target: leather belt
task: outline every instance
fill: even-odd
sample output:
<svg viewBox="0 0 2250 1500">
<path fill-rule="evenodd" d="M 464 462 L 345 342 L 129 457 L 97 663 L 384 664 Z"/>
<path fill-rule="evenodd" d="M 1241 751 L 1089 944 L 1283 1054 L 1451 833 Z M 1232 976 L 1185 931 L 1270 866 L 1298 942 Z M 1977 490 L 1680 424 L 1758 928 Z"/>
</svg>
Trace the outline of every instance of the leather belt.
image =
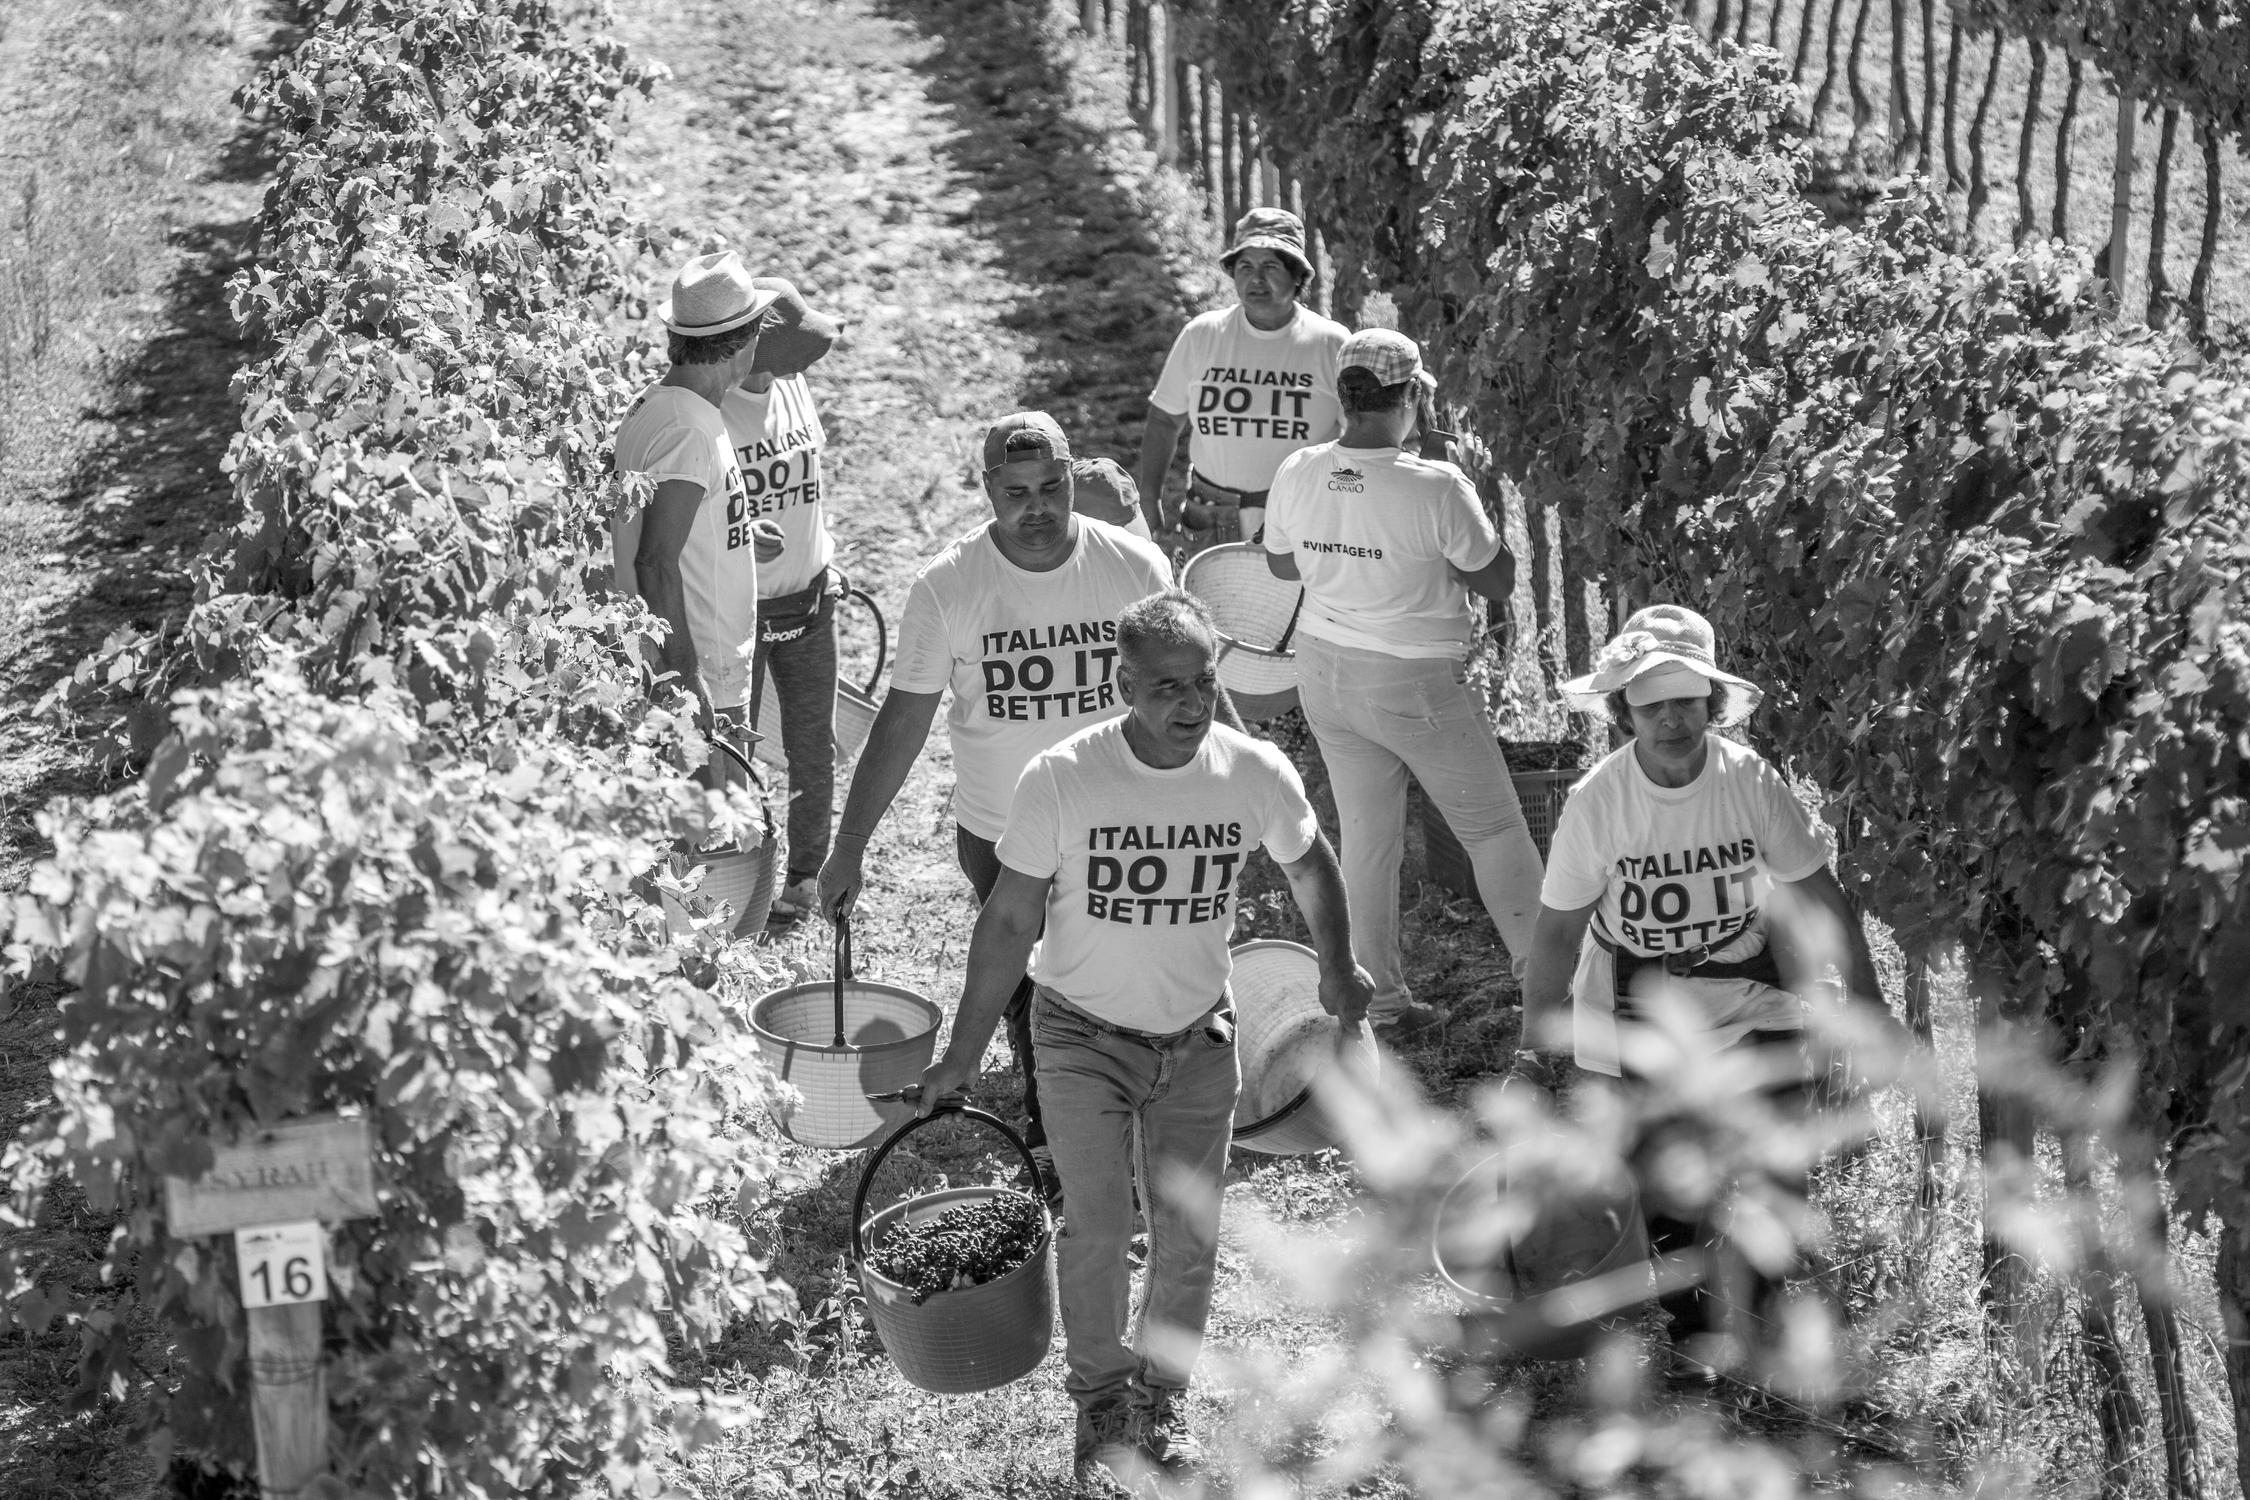
<svg viewBox="0 0 2250 1500">
<path fill-rule="evenodd" d="M 1245 491 L 1222 486 L 1191 470 L 1189 481 L 1190 492 L 1212 503 L 1228 506 L 1263 506 L 1271 490 Z"/>
<path fill-rule="evenodd" d="M 1722 962 L 1711 959 L 1711 944 L 1659 955 L 1649 955 L 1624 947 L 1607 938 L 1597 927 L 1589 929 L 1595 941 L 1613 957 L 1614 1009 L 1620 1017 L 1637 1017 L 1641 1012 L 1631 993 L 1631 980 L 1643 969 L 1658 968 L 1675 977 L 1716 980 L 1745 978 L 1779 989 L 1786 988 L 1771 946 L 1743 960 Z"/>
<path fill-rule="evenodd" d="M 1037 997 L 1051 1003 L 1071 1016 L 1109 1034 L 1154 1045 L 1172 1043 L 1199 1029 L 1208 1030 L 1222 1043 L 1233 1041 L 1234 1023 L 1230 1002 L 1224 994 L 1214 1007 L 1185 1027 L 1171 1033 L 1156 1033 L 1123 1026 L 1107 1020 L 1073 1004 L 1058 992 L 1045 985 L 1034 983 Z"/>
</svg>

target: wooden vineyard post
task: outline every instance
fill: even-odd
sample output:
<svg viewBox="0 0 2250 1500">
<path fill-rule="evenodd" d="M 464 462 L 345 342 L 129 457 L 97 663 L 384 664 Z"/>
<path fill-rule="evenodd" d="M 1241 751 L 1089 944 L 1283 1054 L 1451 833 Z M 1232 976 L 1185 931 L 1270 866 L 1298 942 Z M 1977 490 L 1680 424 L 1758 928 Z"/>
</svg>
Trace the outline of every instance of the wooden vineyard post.
<svg viewBox="0 0 2250 1500">
<path fill-rule="evenodd" d="M 2121 314 L 2127 310 L 2130 273 L 2129 242 L 2133 188 L 2136 166 L 2134 155 L 2137 107 L 2130 89 L 2120 88 L 2117 101 L 2115 152 L 2108 272 L 2117 306 Z"/>
<path fill-rule="evenodd" d="M 293 1500 L 328 1470 L 328 1422 L 322 1352 L 322 1304 L 326 1298 L 326 1224 L 377 1213 L 367 1120 L 326 1116 L 295 1121 L 212 1147 L 213 1166 L 199 1178 L 165 1178 L 166 1229 L 179 1240 L 233 1231 L 241 1296 L 247 1321 L 253 1419 L 262 1494 L 269 1500 Z"/>
<path fill-rule="evenodd" d="M 1265 148 L 1261 132 L 1260 172 L 1262 201 L 1268 205 L 1283 206 L 1280 172 L 1269 149 Z"/>
</svg>

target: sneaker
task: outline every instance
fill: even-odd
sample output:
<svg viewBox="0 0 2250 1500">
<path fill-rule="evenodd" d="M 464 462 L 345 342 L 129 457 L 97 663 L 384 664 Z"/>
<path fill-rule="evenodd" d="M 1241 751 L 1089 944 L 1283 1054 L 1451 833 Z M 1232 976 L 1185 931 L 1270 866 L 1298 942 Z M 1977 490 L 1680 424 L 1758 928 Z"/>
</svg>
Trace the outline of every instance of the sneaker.
<svg viewBox="0 0 2250 1500">
<path fill-rule="evenodd" d="M 818 905 L 818 892 L 817 877 L 808 877 L 790 883 L 774 895 L 769 906 L 769 921 L 796 922 L 815 911 Z"/>
<path fill-rule="evenodd" d="M 1188 1421 L 1184 1390 L 1167 1387 L 1136 1386 L 1135 1393 L 1140 1406 L 1143 1443 L 1173 1478 L 1198 1478 L 1204 1470 L 1204 1452 Z"/>
<path fill-rule="evenodd" d="M 1387 1039 L 1397 1040 L 1410 1038 L 1444 1028 L 1449 1018 L 1447 1013 L 1437 1007 L 1417 1002 L 1407 1002 L 1398 1010 L 1379 1015 L 1371 1014 L 1366 1018 L 1370 1028 Z"/>
<path fill-rule="evenodd" d="M 1147 1495 L 1164 1473 L 1164 1467 L 1143 1441 L 1140 1406 L 1131 1390 L 1119 1390 L 1100 1395 L 1078 1409 L 1072 1480 L 1082 1496 Z"/>
</svg>

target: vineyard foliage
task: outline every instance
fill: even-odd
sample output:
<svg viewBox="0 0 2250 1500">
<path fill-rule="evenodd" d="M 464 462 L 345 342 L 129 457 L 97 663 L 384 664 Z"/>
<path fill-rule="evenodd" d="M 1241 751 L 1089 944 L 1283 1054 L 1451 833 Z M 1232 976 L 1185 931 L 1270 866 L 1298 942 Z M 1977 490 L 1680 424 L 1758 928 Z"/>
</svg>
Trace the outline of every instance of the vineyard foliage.
<svg viewBox="0 0 2250 1500">
<path fill-rule="evenodd" d="M 2178 108 L 2236 142 L 2239 149 L 2250 149 L 2250 21 L 2237 6 L 2204 0 L 1955 0 L 1954 14 L 1970 29 L 2024 37 L 2057 46 L 2098 66 L 2113 84 L 2141 102 Z"/>
<path fill-rule="evenodd" d="M 740 1129 L 767 1086 L 742 1019 L 715 995 L 716 923 L 675 943 L 648 902 L 647 875 L 680 843 L 738 830 L 763 811 L 707 795 L 685 773 L 707 753 L 686 700 L 641 667 L 651 617 L 596 588 L 616 486 L 601 451 L 632 389 L 608 320 L 646 313 L 628 277 L 643 236 L 610 196 L 605 160 L 620 100 L 651 78 L 582 27 L 584 7 L 530 0 L 333 0 L 244 93 L 281 163 L 261 221 L 261 255 L 231 290 L 264 355 L 239 375 L 243 427 L 229 454 L 241 521 L 204 559 L 193 614 L 166 634 L 116 637 L 60 691 L 63 710 L 128 705 L 113 752 L 146 772 L 129 790 L 43 815 L 55 851 L 11 905 L 8 956 L 16 973 L 67 977 L 56 1107 L 8 1148 L 9 1221 L 33 1221 L 64 1176 L 116 1219 L 107 1277 L 120 1292 L 88 1304 L 41 1286 L 38 1263 L 8 1263 L 11 1315 L 33 1331 L 75 1320 L 87 1400 L 123 1393 L 135 1363 L 135 1327 L 167 1328 L 175 1363 L 148 1402 L 153 1441 L 247 1462 L 245 1333 L 227 1240 L 174 1240 L 153 1183 L 209 1165 L 209 1142 L 308 1112 L 356 1111 L 373 1124 L 382 1212 L 333 1227 L 328 1363 L 338 1480 L 352 1493 L 464 1496 L 642 1491 L 658 1457 L 710 1433 L 724 1414 L 668 1391 L 667 1337 L 708 1340 L 738 1318 L 779 1304 L 735 1217 L 769 1185 L 773 1156 Z"/>
<path fill-rule="evenodd" d="M 1201 10 L 1202 43 L 1299 180 L 1337 262 L 1340 292 L 1388 288 L 1506 469 L 1568 517 L 1591 559 L 1629 599 L 1678 598 L 1710 613 L 1736 665 L 1770 688 L 1760 727 L 1772 750 L 1826 791 L 1845 882 L 1917 957 L 1962 944 L 1977 988 L 2005 1011 L 2049 1017 L 2076 1058 L 2137 1061 L 2144 1121 L 2166 1139 L 2182 1205 L 2249 1226 L 2250 920 L 2243 881 L 2250 712 L 2250 388 L 2170 334 L 2118 329 L 2084 255 L 2052 242 L 1978 260 L 1947 252 L 1936 206 L 1912 197 L 1883 203 L 1863 230 L 1832 227 L 1800 195 L 1805 161 L 1783 124 L 1792 89 L 1773 55 L 1706 43 L 1657 0 L 1253 0 Z"/>
</svg>

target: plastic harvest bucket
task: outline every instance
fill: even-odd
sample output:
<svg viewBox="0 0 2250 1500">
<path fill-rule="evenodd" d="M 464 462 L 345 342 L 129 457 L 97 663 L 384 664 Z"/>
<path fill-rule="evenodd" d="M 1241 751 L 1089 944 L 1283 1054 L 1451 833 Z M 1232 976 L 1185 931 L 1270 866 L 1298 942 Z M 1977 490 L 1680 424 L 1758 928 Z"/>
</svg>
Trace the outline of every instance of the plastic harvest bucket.
<svg viewBox="0 0 2250 1500">
<path fill-rule="evenodd" d="M 861 1149 L 913 1116 L 911 1104 L 869 1101 L 868 1094 L 891 1092 L 918 1080 L 933 1058 L 941 1013 L 936 1005 L 915 992 L 891 985 L 858 981 L 852 976 L 848 921 L 838 921 L 834 975 L 830 981 L 796 985 L 763 995 L 752 1007 L 752 1025 L 758 1047 L 769 1069 L 797 1090 L 798 1101 L 776 1106 L 775 1121 L 790 1139 L 804 1145 L 830 1149 Z"/>
<path fill-rule="evenodd" d="M 833 713 L 834 761 L 839 770 L 849 765 L 866 742 L 874 721 L 877 705 L 876 692 L 887 664 L 888 642 L 887 623 L 874 599 L 862 590 L 851 587 L 845 597 L 846 602 L 859 604 L 872 617 L 876 638 L 875 663 L 862 687 L 838 680 Z M 786 756 L 777 694 L 764 692 L 762 679 L 758 686 L 753 727 L 757 736 L 752 750 L 759 760 L 776 769 L 786 769 Z"/>
<path fill-rule="evenodd" d="M 1315 1079 L 1339 1062 L 1339 1023 L 1320 1007 L 1318 957 L 1304 945 L 1278 940 L 1257 940 L 1233 949 L 1233 973 L 1228 986 L 1235 1006 L 1237 1055 L 1242 1079 L 1234 1114 L 1233 1143 L 1269 1155 L 1293 1155 L 1333 1148 L 1342 1142 L 1314 1094 Z M 1373 1042 L 1363 1027 L 1343 1045 L 1372 1076 L 1377 1060 Z"/>
<path fill-rule="evenodd" d="M 761 841 L 751 848 L 704 852 L 676 862 L 675 873 L 683 875 L 699 864 L 703 873 L 693 895 L 726 906 L 731 913 L 725 932 L 730 941 L 758 937 L 766 926 L 775 887 L 779 842 L 769 821 Z M 660 893 L 658 899 L 670 932 L 679 937 L 692 930 L 688 906 L 673 895 Z M 763 786 L 748 759 L 732 745 L 714 740 L 715 748 L 734 762 L 753 785 Z"/>
<path fill-rule="evenodd" d="M 1606 1333 L 1627 1325 L 1656 1290 L 1650 1243 L 1635 1189 L 1623 1167 L 1562 1201 L 1532 1202 L 1508 1191 L 1507 1152 L 1497 1152 L 1473 1165 L 1444 1196 L 1437 1214 L 1433 1250 L 1439 1275 L 1500 1347 L 1525 1358 L 1551 1360 L 1578 1358 L 1590 1353 Z"/>
<path fill-rule="evenodd" d="M 887 1353 L 910 1382 L 933 1393 L 956 1394 L 989 1390 L 1019 1379 L 1038 1366 L 1050 1349 L 1055 1315 L 1054 1236 L 1038 1165 L 1017 1133 L 988 1112 L 956 1104 L 943 1104 L 927 1119 L 909 1119 L 875 1150 L 861 1175 L 852 1206 L 852 1257 L 871 1320 Z M 908 1288 L 871 1268 L 867 1254 L 902 1224 L 926 1222 L 956 1205 L 1006 1198 L 1026 1199 L 1039 1214 L 1043 1232 L 1027 1263 L 989 1283 L 934 1293 L 917 1305 Z M 1006 1187 L 965 1187 L 914 1196 L 866 1218 L 866 1199 L 877 1170 L 889 1153 L 915 1130 L 948 1113 L 957 1113 L 1000 1131 L 1024 1163 L 1036 1198 Z"/>
<path fill-rule="evenodd" d="M 1179 580 L 1182 587 L 1202 600 L 1212 613 L 1221 644 L 1216 672 L 1241 718 L 1248 723 L 1271 718 L 1298 705 L 1298 677 L 1292 645 L 1305 599 L 1302 584 L 1274 577 L 1267 566 L 1263 547 L 1231 542 L 1206 549 L 1188 560 Z"/>
</svg>

